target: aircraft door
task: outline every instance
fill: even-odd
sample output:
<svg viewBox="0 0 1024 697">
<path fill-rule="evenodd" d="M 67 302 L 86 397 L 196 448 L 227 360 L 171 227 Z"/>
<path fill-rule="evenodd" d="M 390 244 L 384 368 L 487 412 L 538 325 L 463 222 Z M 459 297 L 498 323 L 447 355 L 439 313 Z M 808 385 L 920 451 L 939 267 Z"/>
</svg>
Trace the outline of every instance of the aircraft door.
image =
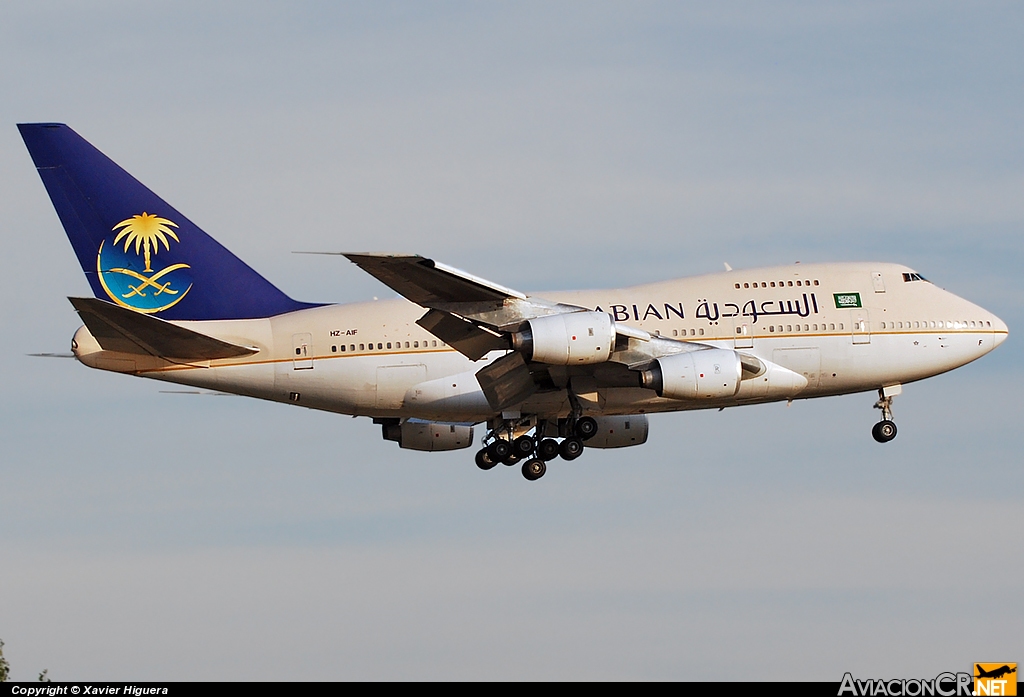
<svg viewBox="0 0 1024 697">
<path fill-rule="evenodd" d="M 868 311 L 862 308 L 851 310 L 852 344 L 871 344 L 870 325 Z"/>
<path fill-rule="evenodd" d="M 885 293 L 885 287 L 883 278 L 881 272 L 874 272 L 871 274 L 873 287 L 875 293 Z"/>
<path fill-rule="evenodd" d="M 313 369 L 312 350 L 312 341 L 310 333 L 302 333 L 293 335 L 293 370 Z"/>
<path fill-rule="evenodd" d="M 743 322 L 738 318 L 733 319 L 733 328 L 734 348 L 739 349 L 753 349 L 753 327 L 747 322 Z"/>
</svg>

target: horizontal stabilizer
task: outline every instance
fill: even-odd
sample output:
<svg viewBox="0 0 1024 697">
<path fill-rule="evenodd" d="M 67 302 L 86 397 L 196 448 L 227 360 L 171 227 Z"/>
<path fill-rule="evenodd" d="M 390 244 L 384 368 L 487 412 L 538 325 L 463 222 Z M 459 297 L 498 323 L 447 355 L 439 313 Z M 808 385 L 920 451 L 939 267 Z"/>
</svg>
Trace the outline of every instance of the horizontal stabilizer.
<svg viewBox="0 0 1024 697">
<path fill-rule="evenodd" d="M 92 335 L 104 350 L 182 360 L 204 360 L 230 358 L 254 354 L 257 350 L 228 343 L 151 316 L 143 314 L 94 298 L 69 298 Z"/>
</svg>

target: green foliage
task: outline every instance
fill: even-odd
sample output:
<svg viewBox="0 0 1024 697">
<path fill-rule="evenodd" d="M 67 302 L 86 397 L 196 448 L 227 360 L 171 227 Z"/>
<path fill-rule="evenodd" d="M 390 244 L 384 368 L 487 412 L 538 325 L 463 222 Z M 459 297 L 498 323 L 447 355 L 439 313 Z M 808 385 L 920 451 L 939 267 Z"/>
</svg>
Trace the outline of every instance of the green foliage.
<svg viewBox="0 0 1024 697">
<path fill-rule="evenodd" d="M 0 682 L 5 682 L 9 680 L 10 672 L 10 665 L 6 658 L 4 657 L 3 652 L 4 641 L 0 639 Z M 48 676 L 48 669 L 44 669 L 38 676 L 38 680 L 41 682 L 52 682 Z"/>
<path fill-rule="evenodd" d="M 0 639 L 0 682 L 6 682 L 9 677 L 10 667 L 8 661 L 3 655 L 3 650 L 4 642 Z"/>
</svg>

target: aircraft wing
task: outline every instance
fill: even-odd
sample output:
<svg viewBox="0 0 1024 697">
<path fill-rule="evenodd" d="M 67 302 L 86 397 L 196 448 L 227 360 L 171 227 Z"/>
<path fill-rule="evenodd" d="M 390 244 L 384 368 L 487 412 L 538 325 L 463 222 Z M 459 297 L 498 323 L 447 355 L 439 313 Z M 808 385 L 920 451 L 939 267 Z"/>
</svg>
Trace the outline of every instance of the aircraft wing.
<svg viewBox="0 0 1024 697">
<path fill-rule="evenodd" d="M 534 297 L 422 256 L 378 253 L 344 253 L 345 257 L 407 299 L 429 310 L 417 323 L 473 360 L 477 360 L 491 351 L 511 348 L 507 332 L 514 331 L 531 319 L 548 315 L 586 311 L 581 307 L 557 303 Z"/>
<path fill-rule="evenodd" d="M 346 252 L 345 257 L 414 303 L 427 307 L 432 307 L 437 304 L 458 303 L 502 302 L 508 299 L 526 300 L 527 295 L 419 255 L 406 255 L 371 253 L 355 254 Z"/>
<path fill-rule="evenodd" d="M 256 349 L 231 344 L 151 316 L 128 309 L 94 298 L 68 298 L 90 332 L 104 350 L 182 360 L 204 360 L 228 358 L 256 354 Z"/>
</svg>

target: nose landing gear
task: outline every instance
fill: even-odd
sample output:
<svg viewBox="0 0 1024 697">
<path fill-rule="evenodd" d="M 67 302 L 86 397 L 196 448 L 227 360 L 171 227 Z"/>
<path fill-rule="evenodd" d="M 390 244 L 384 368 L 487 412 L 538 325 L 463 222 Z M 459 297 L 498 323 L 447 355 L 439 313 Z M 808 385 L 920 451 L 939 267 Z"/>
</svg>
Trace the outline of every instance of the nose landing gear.
<svg viewBox="0 0 1024 697">
<path fill-rule="evenodd" d="M 878 392 L 879 398 L 874 407 L 882 411 L 882 419 L 872 429 L 872 436 L 878 443 L 886 443 L 894 439 L 897 434 L 897 428 L 892 416 L 892 406 L 893 398 L 901 393 L 901 385 L 880 388 Z"/>
<path fill-rule="evenodd" d="M 895 423 L 890 420 L 883 420 L 875 424 L 872 430 L 872 435 L 875 440 L 880 443 L 885 443 L 890 441 L 896 437 L 897 433 L 897 428 Z"/>
</svg>

